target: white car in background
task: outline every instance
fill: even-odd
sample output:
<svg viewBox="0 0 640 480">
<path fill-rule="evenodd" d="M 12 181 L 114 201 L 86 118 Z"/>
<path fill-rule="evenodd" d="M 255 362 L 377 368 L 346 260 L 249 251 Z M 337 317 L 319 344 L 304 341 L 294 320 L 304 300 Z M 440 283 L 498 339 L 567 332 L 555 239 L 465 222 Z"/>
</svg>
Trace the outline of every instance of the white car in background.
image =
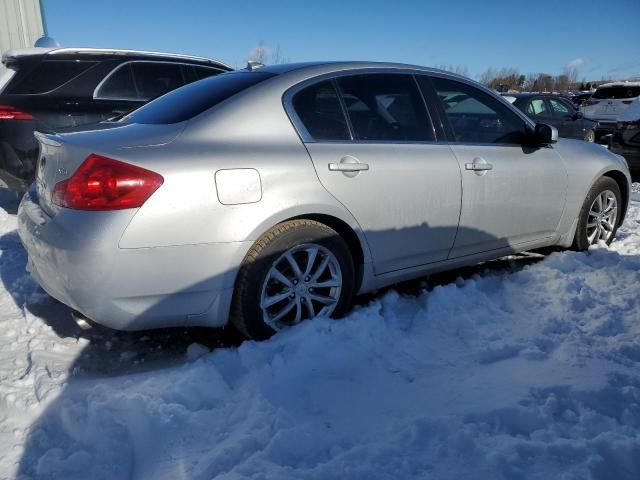
<svg viewBox="0 0 640 480">
<path fill-rule="evenodd" d="M 640 96 L 640 82 L 614 82 L 600 85 L 590 99 L 584 102 L 581 109 L 585 118 L 597 121 L 599 124 L 596 133 L 596 142 L 602 136 L 614 132 L 618 116 L 622 114 L 634 100 Z"/>
</svg>

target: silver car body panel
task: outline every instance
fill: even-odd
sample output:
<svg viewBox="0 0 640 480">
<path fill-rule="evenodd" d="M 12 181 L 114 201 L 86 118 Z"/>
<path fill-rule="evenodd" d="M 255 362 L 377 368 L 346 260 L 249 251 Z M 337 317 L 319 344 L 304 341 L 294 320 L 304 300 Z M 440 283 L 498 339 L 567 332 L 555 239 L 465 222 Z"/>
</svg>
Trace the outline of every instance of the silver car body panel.
<svg viewBox="0 0 640 480">
<path fill-rule="evenodd" d="M 97 322 L 114 328 L 131 330 L 180 325 L 222 326 L 227 322 L 236 274 L 251 245 L 272 226 L 289 219 L 303 217 L 328 219 L 353 231 L 361 259 L 359 293 L 364 293 L 406 279 L 531 248 L 570 243 L 577 214 L 591 185 L 602 174 L 614 171 L 631 183 L 623 160 L 597 145 L 562 139 L 551 147 L 525 153 L 521 148 L 421 142 L 400 143 L 304 141 L 287 111 L 287 93 L 302 83 L 351 72 L 392 71 L 446 76 L 475 85 L 469 80 L 432 69 L 393 64 L 347 62 L 263 67 L 278 74 L 224 101 L 188 121 L 171 125 L 104 125 L 98 130 L 40 136 L 45 166 L 38 173 L 38 186 L 26 193 L 19 210 L 19 234 L 29 254 L 29 268 L 47 292 Z M 106 212 L 75 211 L 50 204 L 53 185 L 69 177 L 91 152 L 137 165 L 161 174 L 165 182 L 141 208 Z M 327 166 L 347 157 L 353 157 L 371 167 L 350 177 Z M 495 167 L 481 176 L 464 165 L 480 155 Z M 528 119 L 509 106 L 518 116 L 531 125 Z M 239 190 L 238 181 L 248 188 Z"/>
</svg>

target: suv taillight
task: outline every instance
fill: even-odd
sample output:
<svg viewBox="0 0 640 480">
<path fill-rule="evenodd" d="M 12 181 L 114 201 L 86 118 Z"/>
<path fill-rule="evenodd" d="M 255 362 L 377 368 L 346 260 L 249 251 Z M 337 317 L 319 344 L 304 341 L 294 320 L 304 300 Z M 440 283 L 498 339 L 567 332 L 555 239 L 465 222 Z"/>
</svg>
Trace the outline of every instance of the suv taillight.
<svg viewBox="0 0 640 480">
<path fill-rule="evenodd" d="M 0 120 L 30 120 L 34 117 L 30 114 L 8 105 L 0 105 Z"/>
<path fill-rule="evenodd" d="M 146 169 L 91 153 L 84 161 L 71 177 L 55 185 L 52 196 L 52 202 L 57 205 L 71 209 L 84 210 L 115 210 L 141 207 L 162 184 L 164 180 L 161 175 Z"/>
</svg>

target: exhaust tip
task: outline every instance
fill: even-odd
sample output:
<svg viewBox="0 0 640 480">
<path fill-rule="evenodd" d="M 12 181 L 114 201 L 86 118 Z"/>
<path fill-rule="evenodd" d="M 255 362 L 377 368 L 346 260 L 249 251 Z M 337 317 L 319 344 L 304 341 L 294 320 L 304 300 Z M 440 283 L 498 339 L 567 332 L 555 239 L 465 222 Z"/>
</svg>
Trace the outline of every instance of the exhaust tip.
<svg viewBox="0 0 640 480">
<path fill-rule="evenodd" d="M 91 320 L 81 313 L 75 310 L 72 310 L 72 317 L 73 319 L 80 329 L 84 331 L 91 330 L 93 327 Z"/>
</svg>

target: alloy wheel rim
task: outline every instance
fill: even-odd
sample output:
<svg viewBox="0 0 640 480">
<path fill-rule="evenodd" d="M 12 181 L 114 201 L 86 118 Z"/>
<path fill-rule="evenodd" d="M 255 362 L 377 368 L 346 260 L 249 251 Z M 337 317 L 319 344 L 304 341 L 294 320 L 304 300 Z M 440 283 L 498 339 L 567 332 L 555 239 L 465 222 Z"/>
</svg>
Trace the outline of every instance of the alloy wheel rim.
<svg viewBox="0 0 640 480">
<path fill-rule="evenodd" d="M 274 261 L 269 270 L 261 287 L 260 304 L 264 322 L 277 331 L 305 320 L 319 316 L 330 316 L 338 304 L 342 287 L 342 272 L 336 256 L 329 249 L 317 244 L 302 244 L 289 249 Z"/>
<path fill-rule="evenodd" d="M 590 208 L 587 221 L 586 232 L 589 245 L 597 244 L 600 241 L 609 241 L 613 234 L 617 217 L 617 199 L 614 193 L 610 190 L 606 190 L 597 195 Z"/>
</svg>

